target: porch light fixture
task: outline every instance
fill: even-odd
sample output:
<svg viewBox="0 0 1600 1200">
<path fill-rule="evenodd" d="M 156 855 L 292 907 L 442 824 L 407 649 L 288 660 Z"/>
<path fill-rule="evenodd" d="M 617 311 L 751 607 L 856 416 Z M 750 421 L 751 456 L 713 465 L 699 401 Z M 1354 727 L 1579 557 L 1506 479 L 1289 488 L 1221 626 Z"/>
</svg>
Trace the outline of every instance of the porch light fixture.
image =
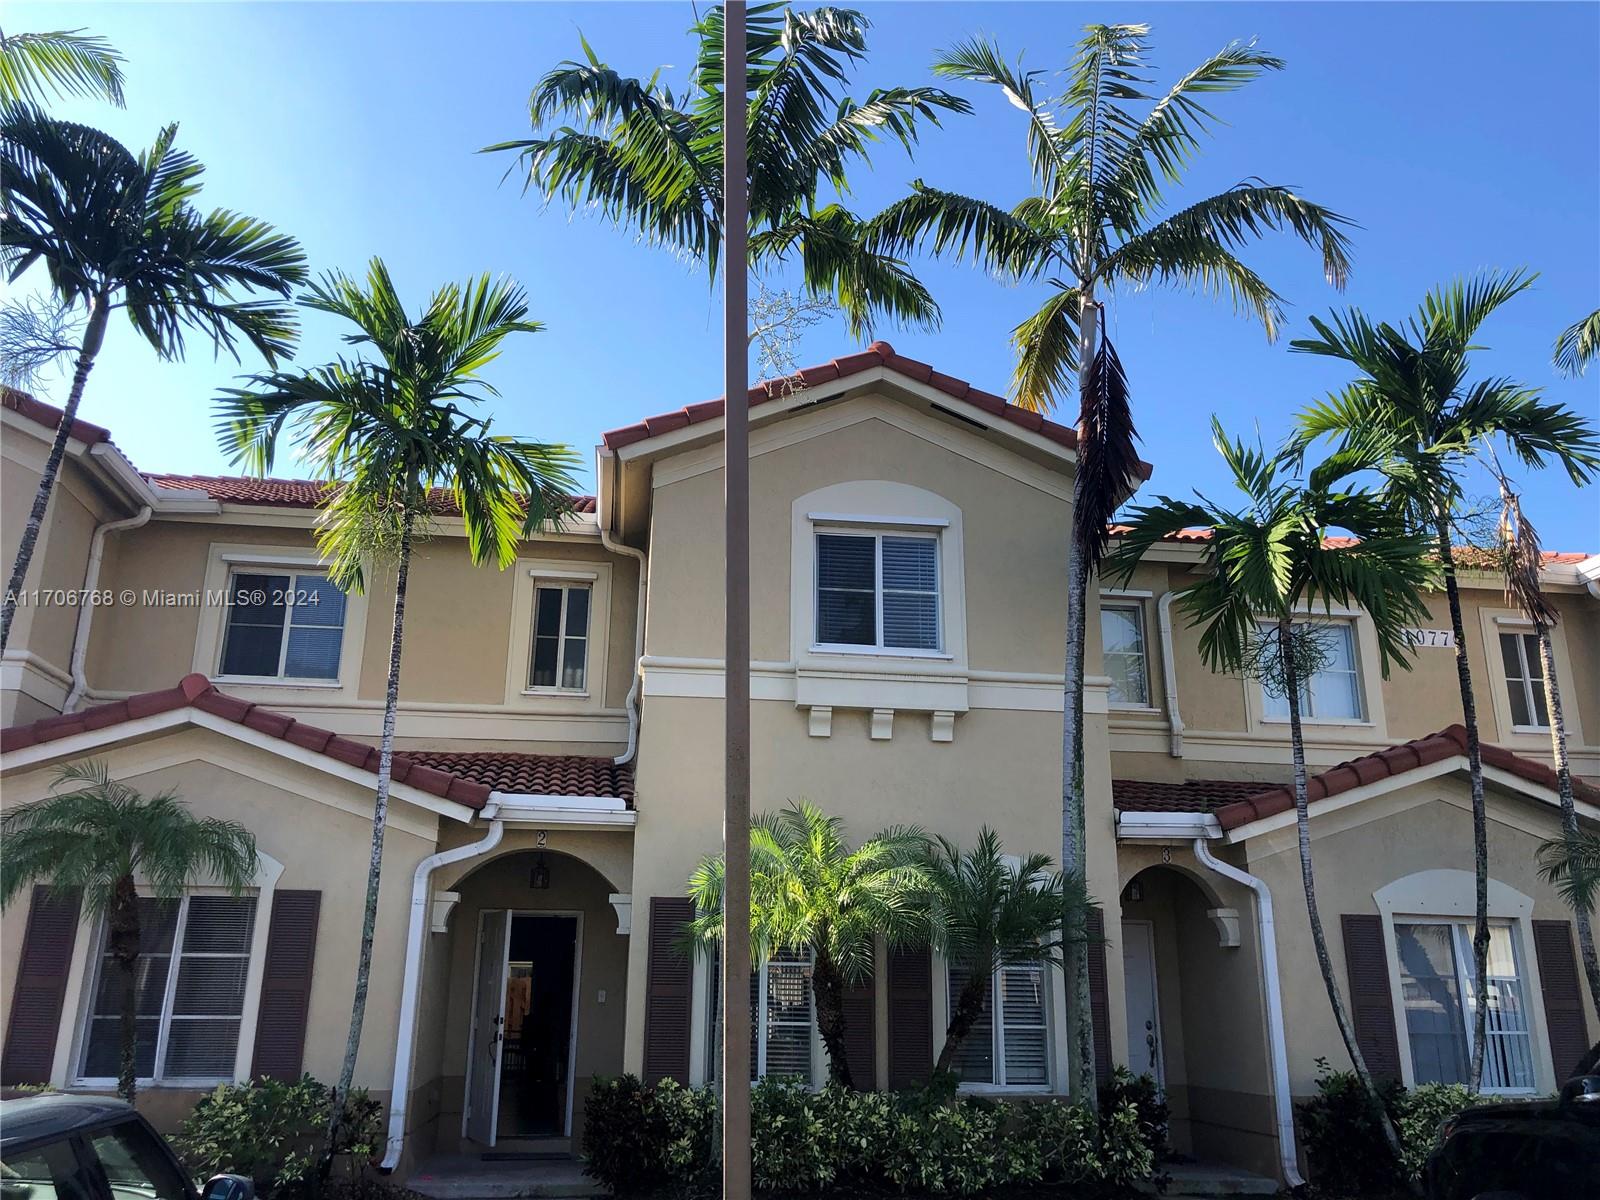
<svg viewBox="0 0 1600 1200">
<path fill-rule="evenodd" d="M 1129 882 L 1124 893 L 1124 898 L 1131 903 L 1137 903 L 1142 902 L 1143 898 L 1142 885 L 1136 880 Z"/>
<path fill-rule="evenodd" d="M 550 885 L 550 873 L 543 853 L 539 853 L 530 873 L 530 888 L 534 890 L 547 890 Z"/>
</svg>

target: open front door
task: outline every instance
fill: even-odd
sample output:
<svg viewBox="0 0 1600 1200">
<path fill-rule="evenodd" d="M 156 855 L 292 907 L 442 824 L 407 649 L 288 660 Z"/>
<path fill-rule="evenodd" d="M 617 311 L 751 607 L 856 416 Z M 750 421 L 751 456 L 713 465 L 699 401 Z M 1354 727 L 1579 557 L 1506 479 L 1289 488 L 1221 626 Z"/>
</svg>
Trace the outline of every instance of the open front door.
<svg viewBox="0 0 1600 1200">
<path fill-rule="evenodd" d="M 466 1138 L 489 1147 L 494 1147 L 498 1116 L 499 1082 L 505 1016 L 506 978 L 511 923 L 509 913 L 503 910 L 492 910 L 481 913 L 473 1003 L 473 1021 L 470 1041 L 464 1131 Z"/>
</svg>

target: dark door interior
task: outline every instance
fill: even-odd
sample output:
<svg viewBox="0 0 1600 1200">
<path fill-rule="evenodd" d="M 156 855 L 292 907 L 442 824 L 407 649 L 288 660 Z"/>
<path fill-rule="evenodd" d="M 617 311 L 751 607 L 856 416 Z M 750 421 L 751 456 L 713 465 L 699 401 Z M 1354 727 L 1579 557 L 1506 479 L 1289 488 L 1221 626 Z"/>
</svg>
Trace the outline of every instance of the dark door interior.
<svg viewBox="0 0 1600 1200">
<path fill-rule="evenodd" d="M 561 1136 L 565 1133 L 577 921 L 569 916 L 513 915 L 511 928 L 504 1047 L 501 1072 L 498 1136 L 503 1137 Z"/>
</svg>

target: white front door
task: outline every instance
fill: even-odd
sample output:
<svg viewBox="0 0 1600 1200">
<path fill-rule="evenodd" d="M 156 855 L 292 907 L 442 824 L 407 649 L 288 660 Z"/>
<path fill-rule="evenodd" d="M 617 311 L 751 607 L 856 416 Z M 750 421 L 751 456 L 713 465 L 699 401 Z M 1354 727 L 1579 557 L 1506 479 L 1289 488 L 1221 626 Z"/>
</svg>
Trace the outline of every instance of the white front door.
<svg viewBox="0 0 1600 1200">
<path fill-rule="evenodd" d="M 480 918 L 469 1052 L 464 1133 L 467 1138 L 486 1146 L 494 1147 L 499 1103 L 499 1081 L 505 1013 L 506 977 L 509 956 L 510 914 L 503 910 L 483 911 Z"/>
<path fill-rule="evenodd" d="M 1139 920 L 1123 921 L 1122 951 L 1129 1046 L 1128 1051 L 1129 1068 L 1136 1074 L 1151 1073 L 1159 1087 L 1165 1087 L 1152 922 Z"/>
</svg>

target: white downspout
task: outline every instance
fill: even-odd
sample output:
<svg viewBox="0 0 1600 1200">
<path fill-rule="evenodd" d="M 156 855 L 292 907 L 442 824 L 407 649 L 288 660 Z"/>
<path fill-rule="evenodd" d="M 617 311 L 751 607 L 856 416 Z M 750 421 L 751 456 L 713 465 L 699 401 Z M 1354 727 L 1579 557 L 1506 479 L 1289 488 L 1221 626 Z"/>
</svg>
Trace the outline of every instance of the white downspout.
<svg viewBox="0 0 1600 1200">
<path fill-rule="evenodd" d="M 628 718 L 628 739 L 625 751 L 613 760 L 618 765 L 624 765 L 631 762 L 637 752 L 640 720 L 640 694 L 642 686 L 642 660 L 644 645 L 648 559 L 643 551 L 614 540 L 605 524 L 597 520 L 602 544 L 609 551 L 635 559 L 638 564 L 638 581 L 635 626 L 634 666 L 632 682 L 625 702 Z"/>
<path fill-rule="evenodd" d="M 403 1149 L 421 985 L 422 960 L 431 907 L 431 876 L 437 868 L 487 853 L 496 847 L 503 837 L 504 825 L 498 818 L 499 800 L 493 795 L 480 816 L 489 820 L 489 827 L 481 840 L 431 855 L 420 862 L 414 871 L 411 905 L 407 935 L 393 1078 L 390 1100 L 387 1145 L 379 1170 L 389 1173 L 398 1165 Z"/>
<path fill-rule="evenodd" d="M 1170 590 L 1162 594 L 1158 603 L 1158 623 L 1163 672 L 1164 697 L 1170 732 L 1169 755 L 1176 758 L 1183 756 L 1182 737 L 1184 726 L 1179 712 L 1176 670 L 1174 659 L 1171 605 L 1176 593 Z"/>
<path fill-rule="evenodd" d="M 1268 1021 L 1269 1049 L 1274 1080 L 1274 1098 L 1280 1149 L 1280 1160 L 1285 1182 L 1290 1191 L 1304 1186 L 1298 1167 L 1274 919 L 1271 893 L 1267 885 L 1260 879 L 1216 858 L 1211 852 L 1206 838 L 1195 838 L 1192 851 L 1200 863 L 1225 878 L 1250 888 L 1256 896 L 1258 938 L 1261 948 Z"/>
<path fill-rule="evenodd" d="M 71 686 L 63 706 L 63 713 L 71 712 L 87 690 L 85 672 L 89 635 L 96 606 L 87 599 L 96 591 L 103 559 L 106 536 L 111 533 L 140 527 L 150 520 L 154 509 L 145 504 L 134 517 L 98 525 L 92 537 L 84 584 L 71 651 L 69 672 L 71 680 Z"/>
</svg>

